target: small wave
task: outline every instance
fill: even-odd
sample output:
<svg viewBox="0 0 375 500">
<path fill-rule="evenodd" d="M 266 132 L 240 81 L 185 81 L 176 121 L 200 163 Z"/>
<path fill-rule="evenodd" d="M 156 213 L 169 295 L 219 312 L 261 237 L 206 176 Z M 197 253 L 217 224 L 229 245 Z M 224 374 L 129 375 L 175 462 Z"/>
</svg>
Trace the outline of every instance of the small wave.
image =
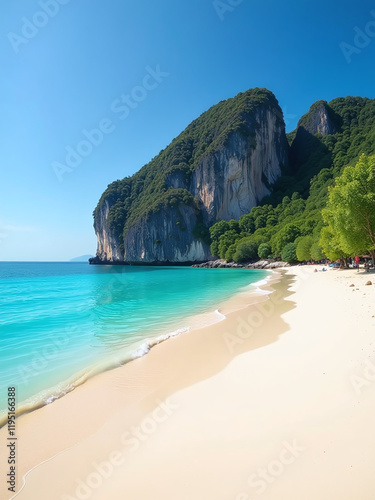
<svg viewBox="0 0 375 500">
<path fill-rule="evenodd" d="M 150 348 L 151 348 L 169 339 L 177 336 L 183 333 L 190 331 L 190 327 L 184 327 L 171 332 L 166 334 L 161 335 L 154 340 L 150 342 Z"/>
<path fill-rule="evenodd" d="M 150 350 L 150 347 L 148 343 L 143 343 L 137 350 L 132 353 L 132 358 L 134 359 L 142 357 L 147 354 Z"/>
<path fill-rule="evenodd" d="M 271 277 L 270 276 L 258 281 L 251 284 L 252 286 L 258 288 L 262 286 L 267 285 Z"/>
<path fill-rule="evenodd" d="M 45 399 L 45 403 L 48 404 L 49 404 L 58 399 L 58 396 L 56 395 L 53 395 L 49 396 L 49 397 Z"/>
<path fill-rule="evenodd" d="M 215 312 L 219 317 L 220 318 L 219 321 L 222 321 L 226 319 L 226 316 L 219 311 L 220 310 L 215 310 Z"/>
<path fill-rule="evenodd" d="M 267 295 L 272 293 L 273 292 L 269 290 L 265 290 L 258 287 L 259 288 L 255 288 L 257 289 L 255 290 L 258 295 Z"/>
<path fill-rule="evenodd" d="M 271 275 L 270 275 L 265 278 L 251 284 L 251 287 L 255 287 L 255 292 L 259 295 L 267 295 L 272 293 L 272 291 L 262 289 L 261 287 L 268 285 L 271 278 Z"/>
</svg>

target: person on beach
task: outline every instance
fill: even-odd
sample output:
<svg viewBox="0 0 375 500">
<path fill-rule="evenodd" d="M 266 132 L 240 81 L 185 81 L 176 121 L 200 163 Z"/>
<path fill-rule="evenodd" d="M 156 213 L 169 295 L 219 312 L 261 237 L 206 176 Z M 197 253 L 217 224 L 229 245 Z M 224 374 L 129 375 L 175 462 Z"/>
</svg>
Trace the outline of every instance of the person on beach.
<svg viewBox="0 0 375 500">
<path fill-rule="evenodd" d="M 357 268 L 357 272 L 359 272 L 359 268 L 360 258 L 357 256 L 356 255 L 354 260 Z"/>
</svg>

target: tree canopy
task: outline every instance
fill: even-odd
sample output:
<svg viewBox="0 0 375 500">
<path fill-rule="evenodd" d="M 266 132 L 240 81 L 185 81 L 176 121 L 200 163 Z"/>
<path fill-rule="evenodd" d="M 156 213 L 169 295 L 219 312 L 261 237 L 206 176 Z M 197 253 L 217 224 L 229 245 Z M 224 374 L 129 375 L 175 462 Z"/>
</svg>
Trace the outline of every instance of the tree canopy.
<svg viewBox="0 0 375 500">
<path fill-rule="evenodd" d="M 342 174 L 336 178 L 335 183 L 329 190 L 329 196 L 326 208 L 323 211 L 323 217 L 328 227 L 335 245 L 349 255 L 370 253 L 374 258 L 375 254 L 375 155 L 369 157 L 363 154 L 355 166 L 349 166 L 344 169 Z"/>
</svg>

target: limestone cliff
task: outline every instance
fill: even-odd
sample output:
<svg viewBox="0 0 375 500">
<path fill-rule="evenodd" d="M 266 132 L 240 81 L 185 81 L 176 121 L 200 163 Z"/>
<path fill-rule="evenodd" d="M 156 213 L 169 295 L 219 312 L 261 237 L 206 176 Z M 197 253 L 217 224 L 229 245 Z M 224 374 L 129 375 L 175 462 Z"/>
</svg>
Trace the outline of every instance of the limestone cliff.
<svg viewBox="0 0 375 500">
<path fill-rule="evenodd" d="M 273 109 L 257 108 L 252 117 L 255 121 L 250 135 L 246 136 L 237 132 L 232 133 L 229 137 L 226 145 L 201 160 L 197 165 L 193 173 L 190 188 L 190 192 L 201 201 L 204 220 L 208 225 L 220 220 L 238 219 L 242 215 L 247 213 L 260 202 L 260 200 L 270 192 L 270 187 L 280 175 L 282 166 L 286 166 L 288 162 L 287 147 L 283 122 L 279 110 Z"/>
<path fill-rule="evenodd" d="M 210 258 L 207 229 L 212 223 L 222 219 L 237 219 L 248 212 L 265 196 L 288 162 L 288 149 L 282 112 L 273 94 L 265 89 L 253 89 L 221 103 L 213 107 L 196 120 L 160 154 L 133 176 L 111 184 L 104 193 L 94 213 L 94 225 L 98 240 L 97 256 L 92 263 L 114 262 L 143 263 L 187 263 L 204 261 Z"/>
<path fill-rule="evenodd" d="M 123 261 L 123 252 L 120 246 L 120 239 L 113 230 L 111 230 L 107 222 L 110 209 L 110 199 L 105 199 L 97 213 L 95 219 L 95 229 L 97 237 L 97 252 L 96 256 L 99 262 L 101 261 L 104 263 L 108 262 Z"/>
<path fill-rule="evenodd" d="M 335 123 L 335 118 L 334 113 L 326 101 L 321 100 L 313 104 L 310 109 L 309 112 L 300 119 L 297 128 L 297 134 L 299 129 L 302 128 L 309 133 L 313 135 L 320 134 L 324 136 L 333 134 L 337 132 L 337 126 Z"/>
<path fill-rule="evenodd" d="M 206 260 L 210 257 L 209 246 L 202 241 L 192 236 L 197 220 L 195 212 L 192 207 L 185 206 L 181 207 L 164 209 L 157 213 L 153 213 L 148 219 L 143 219 L 136 225 L 128 230 L 125 240 L 124 260 L 128 262 L 158 263 L 192 263 Z"/>
<path fill-rule="evenodd" d="M 322 150 L 325 149 L 321 141 L 322 137 L 335 134 L 340 130 L 340 125 L 341 119 L 326 101 L 318 101 L 310 107 L 308 112 L 299 121 L 295 132 L 295 136 L 290 149 L 290 163 L 293 174 L 299 169 L 307 162 L 313 152 L 317 153 L 319 151 L 323 153 Z"/>
</svg>

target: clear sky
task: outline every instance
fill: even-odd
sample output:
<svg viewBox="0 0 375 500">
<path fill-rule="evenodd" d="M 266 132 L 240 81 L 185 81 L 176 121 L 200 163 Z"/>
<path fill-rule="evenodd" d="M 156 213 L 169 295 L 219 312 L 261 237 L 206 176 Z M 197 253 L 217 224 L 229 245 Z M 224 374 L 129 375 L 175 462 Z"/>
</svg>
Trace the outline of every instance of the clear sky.
<svg viewBox="0 0 375 500">
<path fill-rule="evenodd" d="M 84 254 L 95 254 L 96 240 L 92 225 L 92 212 L 101 194 L 110 182 L 135 172 L 157 154 L 194 119 L 215 103 L 253 87 L 266 87 L 274 92 L 284 112 L 288 130 L 294 129 L 300 116 L 317 100 L 349 95 L 375 97 L 375 5 L 373 1 L 301 0 L 214 0 L 3 0 L 0 9 L 1 120 L 0 235 L 0 260 L 66 260 Z M 353 47 L 343 53 L 342 41 Z M 367 29 L 368 35 L 357 34 Z M 89 133 L 100 127 L 101 132 Z"/>
</svg>

